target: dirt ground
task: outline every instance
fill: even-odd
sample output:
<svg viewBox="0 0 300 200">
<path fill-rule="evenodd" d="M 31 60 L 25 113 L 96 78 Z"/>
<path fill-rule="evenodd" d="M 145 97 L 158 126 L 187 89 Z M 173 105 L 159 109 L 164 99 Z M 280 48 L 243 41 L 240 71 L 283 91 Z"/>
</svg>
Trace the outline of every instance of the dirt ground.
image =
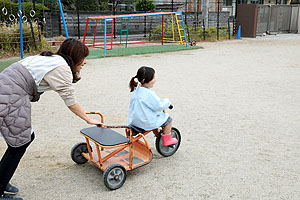
<svg viewBox="0 0 300 200">
<path fill-rule="evenodd" d="M 300 97 L 300 35 L 290 35 L 197 44 L 206 47 L 199 50 L 88 60 L 87 64 L 82 71 L 82 80 L 75 85 L 78 101 L 86 111 L 99 111 L 104 115 L 105 123 L 114 125 L 127 123 L 129 100 L 128 82 L 140 66 L 145 65 L 155 67 L 157 82 L 154 89 L 161 98 L 169 98 L 174 106 L 174 110 L 168 111 L 174 120 L 174 126 L 180 130 L 182 135 L 182 143 L 177 153 L 170 157 L 164 158 L 155 150 L 155 141 L 152 135 L 147 136 L 154 155 L 152 162 L 145 166 L 129 172 L 125 184 L 118 190 L 110 191 L 103 184 L 101 171 L 89 163 L 81 165 L 75 164 L 70 157 L 70 151 L 73 145 L 84 140 L 78 130 L 89 126 L 70 112 L 55 91 L 43 94 L 40 101 L 32 104 L 33 110 L 33 126 L 36 134 L 36 138 L 22 160 L 11 182 L 20 188 L 19 196 L 26 200 L 51 199 L 85 200 L 106 199 L 160 199 L 164 200 L 181 199 L 243 200 L 248 199 L 259 200 L 300 200 L 300 123 L 299 119 Z M 0 144 L 0 156 L 5 152 L 6 144 L 2 138 Z"/>
</svg>

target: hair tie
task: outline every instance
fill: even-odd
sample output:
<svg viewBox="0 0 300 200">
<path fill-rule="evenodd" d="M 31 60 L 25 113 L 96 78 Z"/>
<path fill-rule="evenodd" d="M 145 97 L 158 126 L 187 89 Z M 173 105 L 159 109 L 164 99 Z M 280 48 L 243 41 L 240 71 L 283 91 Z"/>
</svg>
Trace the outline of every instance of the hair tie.
<svg viewBox="0 0 300 200">
<path fill-rule="evenodd" d="M 139 82 L 136 74 L 134 77 L 133 77 L 135 82 Z"/>
</svg>

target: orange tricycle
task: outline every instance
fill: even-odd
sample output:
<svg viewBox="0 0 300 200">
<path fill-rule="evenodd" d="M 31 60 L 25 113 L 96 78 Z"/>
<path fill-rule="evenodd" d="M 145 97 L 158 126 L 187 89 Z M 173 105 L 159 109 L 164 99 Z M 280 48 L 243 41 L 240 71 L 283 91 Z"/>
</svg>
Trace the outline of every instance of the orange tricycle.
<svg viewBox="0 0 300 200">
<path fill-rule="evenodd" d="M 95 126 L 82 129 L 80 132 L 85 138 L 85 142 L 81 142 L 74 145 L 71 151 L 71 157 L 74 162 L 78 164 L 83 164 L 88 161 L 92 163 L 103 171 L 103 181 L 106 187 L 112 190 L 120 188 L 126 182 L 126 172 L 145 165 L 151 162 L 152 158 L 152 152 L 148 142 L 145 136 L 152 131 L 156 137 L 156 142 L 155 142 L 157 151 L 163 156 L 167 157 L 173 155 L 179 148 L 181 140 L 181 136 L 179 130 L 173 127 L 171 131 L 172 137 L 178 140 L 177 144 L 164 147 L 161 134 L 153 130 L 145 131 L 136 127 L 118 125 L 116 126 L 105 125 L 103 115 L 98 112 L 90 112 L 90 114 L 100 115 L 102 124 L 98 126 Z M 96 151 L 92 149 L 91 144 L 95 144 Z"/>
</svg>

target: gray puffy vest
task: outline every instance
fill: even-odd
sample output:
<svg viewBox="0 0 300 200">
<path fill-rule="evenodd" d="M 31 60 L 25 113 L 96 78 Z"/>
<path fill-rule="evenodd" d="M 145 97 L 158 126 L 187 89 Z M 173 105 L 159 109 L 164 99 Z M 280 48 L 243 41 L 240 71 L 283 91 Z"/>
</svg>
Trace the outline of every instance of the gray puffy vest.
<svg viewBox="0 0 300 200">
<path fill-rule="evenodd" d="M 0 73 L 0 131 L 8 144 L 13 147 L 19 147 L 27 143 L 31 140 L 31 102 L 38 101 L 40 95 L 37 91 L 37 87 L 35 82 L 32 76 L 29 72 L 24 66 L 19 63 L 15 63 L 10 66 Z"/>
</svg>

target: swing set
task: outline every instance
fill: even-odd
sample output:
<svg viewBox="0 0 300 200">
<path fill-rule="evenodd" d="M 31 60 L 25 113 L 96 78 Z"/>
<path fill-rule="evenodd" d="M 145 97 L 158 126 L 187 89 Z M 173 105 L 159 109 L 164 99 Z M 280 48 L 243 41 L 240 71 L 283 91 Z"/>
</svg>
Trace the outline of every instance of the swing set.
<svg viewBox="0 0 300 200">
<path fill-rule="evenodd" d="M 19 17 L 20 31 L 20 44 L 21 58 L 23 58 L 23 37 L 22 24 L 23 22 L 27 23 L 28 20 L 25 13 L 25 8 L 22 12 L 22 0 L 18 0 L 20 1 L 18 3 L 19 7 L 17 15 Z M 4 16 L 8 16 L 8 18 L 12 24 L 16 19 L 16 18 L 12 11 L 12 6 L 10 6 L 10 11 L 12 12 L 8 15 L 8 10 L 6 7 L 5 2 L 5 0 L 3 0 L 3 6 L 1 10 Z M 44 5 L 44 2 L 47 1 L 57 1 L 59 6 L 60 11 L 63 23 L 66 36 L 66 38 L 70 38 L 69 37 L 66 24 L 61 3 L 61 0 L 42 0 L 42 4 Z M 32 10 L 29 12 L 31 18 L 34 18 L 36 13 L 33 5 Z M 45 25 L 46 21 L 45 19 L 44 8 L 43 10 L 43 22 Z M 35 0 L 32 0 L 34 6 L 35 4 Z M 35 20 L 37 23 L 37 18 Z"/>
<path fill-rule="evenodd" d="M 155 12 L 153 13 L 127 14 L 123 15 L 98 16 L 90 17 L 87 18 L 83 42 L 89 47 L 99 48 L 104 49 L 105 56 L 107 50 L 112 50 L 112 45 L 118 45 L 125 44 L 126 49 L 128 44 L 144 43 L 148 43 L 161 42 L 162 46 L 166 42 L 178 42 L 183 45 L 185 44 L 188 48 L 186 33 L 184 24 L 182 14 L 181 12 Z M 132 42 L 134 41 L 129 42 L 128 40 L 129 24 L 130 18 L 139 17 L 146 17 L 148 16 L 162 16 L 162 29 L 161 36 L 162 34 L 161 40 L 157 41 L 144 41 Z M 164 38 L 164 15 L 170 15 L 172 20 L 172 38 Z M 96 43 L 96 37 L 98 20 L 104 20 L 104 43 Z M 86 36 L 89 23 L 90 20 L 95 20 L 95 27 L 93 41 L 90 43 L 86 42 Z M 114 24 L 116 19 L 121 19 L 120 42 L 113 42 L 114 28 Z M 175 34 L 174 21 L 176 22 L 175 26 L 177 26 L 177 28 L 180 40 L 178 41 L 175 40 Z M 123 29 L 123 25 L 127 27 Z M 121 40 L 125 38 L 125 42 Z"/>
</svg>

